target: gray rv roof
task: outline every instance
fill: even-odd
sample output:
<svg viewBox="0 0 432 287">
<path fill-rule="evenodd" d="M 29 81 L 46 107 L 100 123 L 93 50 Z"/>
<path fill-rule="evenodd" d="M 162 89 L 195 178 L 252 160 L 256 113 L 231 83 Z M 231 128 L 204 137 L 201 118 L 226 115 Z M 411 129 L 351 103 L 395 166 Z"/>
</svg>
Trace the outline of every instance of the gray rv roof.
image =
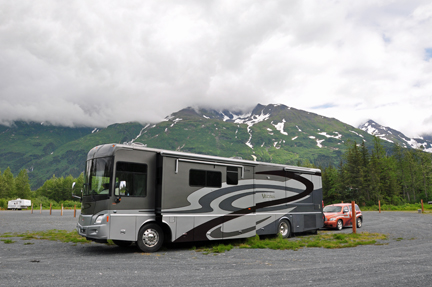
<svg viewBox="0 0 432 287">
<path fill-rule="evenodd" d="M 119 149 L 132 149 L 137 150 L 150 151 L 158 153 L 162 156 L 183 158 L 227 163 L 247 165 L 254 166 L 259 165 L 278 166 L 282 168 L 286 171 L 298 172 L 310 174 L 321 174 L 321 170 L 319 169 L 301 167 L 286 165 L 271 163 L 261 162 L 246 160 L 214 156 L 172 151 L 160 149 L 150 148 L 140 144 L 104 144 L 106 145 L 95 146 L 88 154 L 88 159 L 96 157 L 108 156 L 113 154 L 114 150 Z"/>
</svg>

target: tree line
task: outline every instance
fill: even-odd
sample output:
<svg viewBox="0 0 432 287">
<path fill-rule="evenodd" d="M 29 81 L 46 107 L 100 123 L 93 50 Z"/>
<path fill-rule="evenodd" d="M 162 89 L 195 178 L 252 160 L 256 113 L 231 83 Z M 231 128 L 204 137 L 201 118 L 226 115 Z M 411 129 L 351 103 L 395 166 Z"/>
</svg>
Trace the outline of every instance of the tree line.
<svg viewBox="0 0 432 287">
<path fill-rule="evenodd" d="M 15 178 L 9 167 L 2 173 L 0 170 L 0 199 L 14 199 L 18 198 L 27 199 L 31 199 L 40 197 L 44 197 L 50 200 L 57 202 L 69 201 L 72 200 L 71 191 L 72 183 L 76 182 L 78 186 L 82 186 L 84 179 L 82 174 L 77 178 L 75 178 L 70 175 L 66 177 L 57 177 L 54 175 L 35 191 L 31 191 L 27 170 L 23 168 Z"/>
<path fill-rule="evenodd" d="M 425 201 L 432 200 L 432 154 L 425 152 L 421 149 L 408 149 L 396 145 L 392 151 L 386 151 L 382 144 L 382 140 L 375 136 L 373 147 L 368 149 L 363 141 L 360 145 L 355 142 L 348 142 L 348 148 L 344 153 L 338 166 L 328 166 L 322 170 L 324 204 L 355 201 L 367 205 L 376 205 L 379 199 L 384 204 L 390 204 L 397 205 L 405 203 L 418 203 L 421 199 Z"/>
<path fill-rule="evenodd" d="M 2 173 L 0 170 L 0 198 L 21 198 L 25 199 L 31 196 L 31 190 L 27 170 L 24 169 L 20 171 L 18 175 L 15 178 L 9 167 Z"/>
<path fill-rule="evenodd" d="M 397 205 L 405 203 L 417 203 L 422 199 L 426 201 L 432 200 L 432 154 L 419 149 L 408 149 L 396 145 L 392 151 L 385 150 L 380 139 L 375 137 L 372 149 L 366 147 L 365 143 L 347 142 L 347 149 L 343 154 L 339 164 L 337 167 L 331 165 L 322 169 L 323 195 L 325 204 L 340 202 L 349 202 L 353 200 L 361 204 L 376 205 L 379 199 L 383 204 L 390 204 Z M 15 178 L 9 167 L 2 174 L 0 170 L 0 199 L 12 199 L 21 198 L 25 199 L 44 198 L 58 203 L 72 200 L 71 193 L 72 182 L 76 182 L 78 187 L 83 186 L 84 178 L 82 173 L 78 178 L 74 178 L 70 175 L 66 177 L 58 177 L 54 175 L 35 191 L 31 191 L 27 171 L 22 169 Z M 306 166 L 312 166 L 307 160 Z"/>
</svg>

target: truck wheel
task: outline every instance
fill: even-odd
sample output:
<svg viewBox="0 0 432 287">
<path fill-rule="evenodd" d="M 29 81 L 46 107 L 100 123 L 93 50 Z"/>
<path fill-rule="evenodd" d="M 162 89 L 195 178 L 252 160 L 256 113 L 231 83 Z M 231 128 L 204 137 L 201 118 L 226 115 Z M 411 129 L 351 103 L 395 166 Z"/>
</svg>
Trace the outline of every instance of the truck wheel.
<svg viewBox="0 0 432 287">
<path fill-rule="evenodd" d="M 291 234 L 290 226 L 289 222 L 285 219 L 284 219 L 280 221 L 278 225 L 278 235 L 279 233 L 282 237 L 283 238 L 289 238 Z"/>
<path fill-rule="evenodd" d="M 164 235 L 162 230 L 160 226 L 155 223 L 151 223 L 144 225 L 139 231 L 137 244 L 140 249 L 144 252 L 154 252 L 158 251 L 161 247 L 164 241 Z"/>
<path fill-rule="evenodd" d="M 343 228 L 343 223 L 341 219 L 337 221 L 337 228 L 336 226 L 337 230 L 342 230 Z"/>
<path fill-rule="evenodd" d="M 132 241 L 115 240 L 112 240 L 114 244 L 120 247 L 127 247 L 131 245 L 132 243 Z"/>
</svg>

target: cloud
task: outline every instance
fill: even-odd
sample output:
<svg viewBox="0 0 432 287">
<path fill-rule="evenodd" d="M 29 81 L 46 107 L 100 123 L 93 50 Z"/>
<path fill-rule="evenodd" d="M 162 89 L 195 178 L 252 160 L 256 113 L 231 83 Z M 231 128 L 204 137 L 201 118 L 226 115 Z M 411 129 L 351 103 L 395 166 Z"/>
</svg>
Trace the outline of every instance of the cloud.
<svg viewBox="0 0 432 287">
<path fill-rule="evenodd" d="M 143 122 L 158 121 L 167 115 L 188 106 L 201 106 L 219 108 L 247 109 L 257 104 L 280 103 L 332 117 L 354 125 L 370 118 L 412 136 L 421 133 L 432 133 L 431 111 L 432 83 L 431 38 L 426 36 L 432 29 L 432 5 L 427 1 L 324 1 L 144 1 L 83 1 L 64 2 L 44 1 L 0 1 L 0 124 L 6 124 L 16 120 L 48 121 L 55 124 L 71 126 L 105 126 L 116 122 L 137 121 Z"/>
</svg>

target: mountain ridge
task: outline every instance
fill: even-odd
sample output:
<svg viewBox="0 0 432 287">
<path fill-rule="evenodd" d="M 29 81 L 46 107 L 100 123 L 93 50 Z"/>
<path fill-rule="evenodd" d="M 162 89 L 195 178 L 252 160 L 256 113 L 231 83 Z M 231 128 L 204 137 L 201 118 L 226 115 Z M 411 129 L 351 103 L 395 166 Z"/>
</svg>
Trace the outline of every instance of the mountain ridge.
<svg viewBox="0 0 432 287">
<path fill-rule="evenodd" d="M 283 105 L 263 105 L 259 104 L 249 111 L 231 110 L 218 110 L 207 108 L 194 108 L 190 107 L 174 112 L 158 123 L 142 123 L 134 122 L 113 124 L 105 128 L 96 128 L 92 127 L 76 128 L 51 126 L 46 124 L 18 122 L 10 127 L 0 126 L 0 171 L 4 171 L 9 166 L 15 175 L 22 169 L 27 169 L 33 189 L 37 188 L 54 175 L 58 177 L 72 174 L 75 178 L 83 171 L 87 153 L 94 146 L 106 143 L 141 143 L 149 147 L 228 157 L 240 157 L 244 159 L 295 165 L 308 163 L 313 163 L 318 166 L 337 165 L 348 143 L 360 143 L 364 141 L 369 146 L 373 145 L 374 137 L 366 132 L 333 118 L 329 118 Z M 384 147 L 391 151 L 393 144 L 385 140 Z"/>
<path fill-rule="evenodd" d="M 411 138 L 398 131 L 393 129 L 389 127 L 383 126 L 374 121 L 370 119 L 362 124 L 358 126 L 358 128 L 370 134 L 378 137 L 383 140 L 399 145 L 406 148 L 422 149 L 423 151 L 432 153 L 432 137 L 428 136 L 415 138 Z"/>
</svg>

